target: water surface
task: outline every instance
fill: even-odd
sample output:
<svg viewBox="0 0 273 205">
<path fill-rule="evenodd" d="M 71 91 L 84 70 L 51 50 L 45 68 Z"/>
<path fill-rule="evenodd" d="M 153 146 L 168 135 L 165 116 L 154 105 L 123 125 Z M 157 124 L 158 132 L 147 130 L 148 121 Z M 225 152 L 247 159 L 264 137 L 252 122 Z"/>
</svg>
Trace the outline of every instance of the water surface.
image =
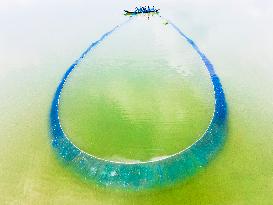
<svg viewBox="0 0 273 205">
<path fill-rule="evenodd" d="M 0 107 L 0 147 L 1 151 L 0 160 L 0 199 L 5 204 L 196 204 L 271 204 L 273 188 L 272 179 L 273 116 L 272 71 L 273 30 L 270 26 L 273 19 L 273 6 L 271 1 L 193 1 L 159 1 L 158 5 L 162 10 L 162 15 L 171 19 L 187 34 L 192 37 L 213 63 L 223 83 L 229 106 L 229 132 L 225 146 L 214 161 L 196 175 L 187 181 L 174 186 L 150 192 L 132 193 L 105 190 L 83 182 L 58 162 L 50 147 L 48 131 L 48 114 L 52 96 L 63 73 L 89 43 L 99 38 L 100 35 L 125 19 L 121 14 L 122 9 L 136 6 L 140 2 L 79 1 L 75 2 L 65 1 L 13 1 L 0 2 L 1 29 L 0 36 L 0 94 L 1 98 Z M 87 150 L 94 142 L 91 152 L 106 158 L 143 160 L 174 152 L 180 147 L 174 141 L 165 139 L 163 135 L 158 139 L 169 144 L 152 141 L 154 134 L 147 135 L 147 149 L 142 149 L 136 156 L 130 155 L 131 146 L 123 152 L 113 149 L 101 151 L 104 147 L 103 139 L 93 136 L 84 142 L 85 133 L 92 134 L 91 129 L 86 131 L 88 124 L 81 123 L 86 119 L 93 122 L 89 114 L 101 114 L 109 108 L 111 115 L 110 121 L 119 114 L 117 120 L 118 124 L 126 127 L 125 123 L 131 120 L 136 124 L 140 123 L 142 132 L 149 134 L 146 123 L 153 120 L 151 113 L 156 112 L 156 106 L 135 106 L 153 98 L 152 105 L 158 105 L 155 99 L 161 99 L 163 111 L 158 114 L 167 121 L 168 117 L 162 114 L 169 114 L 171 119 L 178 110 L 181 114 L 174 117 L 185 126 L 170 124 L 183 132 L 197 132 L 207 125 L 209 118 L 203 113 L 207 108 L 209 114 L 212 109 L 211 99 L 206 96 L 212 94 L 205 73 L 200 81 L 196 79 L 186 80 L 196 77 L 195 73 L 183 73 L 175 75 L 175 66 L 188 55 L 176 56 L 176 52 L 169 56 L 172 50 L 165 45 L 175 45 L 174 50 L 180 49 L 162 32 L 157 35 L 155 45 L 162 49 L 146 53 L 139 57 L 148 60 L 151 66 L 144 67 L 142 63 L 129 58 L 131 53 L 125 53 L 128 57 L 128 61 L 134 61 L 134 65 L 138 65 L 148 74 L 144 76 L 136 67 L 123 65 L 121 61 L 94 54 L 84 66 L 92 65 L 93 72 L 83 68 L 73 75 L 62 100 L 62 119 L 66 126 L 66 132 L 73 133 L 72 139 Z M 81 107 L 75 102 L 90 102 L 91 97 L 96 98 L 92 103 L 97 106 L 103 104 L 103 108 L 95 110 L 90 105 L 82 103 L 88 111 L 86 116 L 80 112 L 73 113 L 78 119 L 72 119 L 72 114 L 67 111 L 73 108 L 75 112 Z M 116 80 L 110 81 L 104 80 L 103 86 L 99 86 L 99 82 L 89 83 L 87 87 L 80 85 L 78 79 L 97 78 L 91 74 L 108 76 Z M 186 145 L 198 135 L 178 135 L 174 133 L 172 138 Z M 106 93 L 102 98 L 96 97 L 94 89 L 99 87 Z M 159 85 L 169 94 L 171 101 L 160 92 Z M 161 72 L 150 69 L 158 64 L 162 65 Z M 121 70 L 125 71 L 124 81 L 120 82 L 119 78 Z M 110 72 L 103 65 L 99 65 L 102 61 L 116 72 Z M 205 83 L 204 90 L 202 85 L 195 87 L 191 81 Z M 110 57 L 114 45 L 109 45 L 109 53 L 100 50 Z M 135 145 L 142 147 L 146 139 L 142 138 Z M 107 9 L 106 15 L 98 15 L 99 9 Z M 150 84 L 146 94 L 140 85 Z M 118 32 L 114 40 L 106 43 L 120 42 Z M 113 140 L 110 142 L 123 148 L 125 145 Z M 132 93 L 129 99 L 123 99 L 128 90 Z M 159 56 L 165 61 L 151 61 Z M 192 116 L 200 118 L 195 125 Z M 167 125 L 155 127 L 159 129 L 167 129 Z M 187 125 L 196 127 L 187 131 Z M 162 122 L 155 118 L 157 126 Z M 77 123 L 81 124 L 83 129 L 78 129 Z M 189 106 L 192 101 L 198 106 Z M 89 87 L 93 92 L 86 94 Z M 98 72 L 100 67 L 104 69 L 102 73 Z M 188 93 L 180 92 L 185 90 L 193 91 Z M 72 100 L 69 94 L 76 96 Z M 130 79 L 137 74 L 137 79 Z M 169 42 L 162 44 L 163 39 Z M 196 71 L 201 72 L 198 65 Z M 171 75 L 163 75 L 164 71 Z M 146 97 L 153 94 L 154 98 Z M 109 86 L 114 92 L 109 92 Z M 83 88 L 82 93 L 77 88 Z M 173 63 L 169 59 L 175 59 Z"/>
</svg>

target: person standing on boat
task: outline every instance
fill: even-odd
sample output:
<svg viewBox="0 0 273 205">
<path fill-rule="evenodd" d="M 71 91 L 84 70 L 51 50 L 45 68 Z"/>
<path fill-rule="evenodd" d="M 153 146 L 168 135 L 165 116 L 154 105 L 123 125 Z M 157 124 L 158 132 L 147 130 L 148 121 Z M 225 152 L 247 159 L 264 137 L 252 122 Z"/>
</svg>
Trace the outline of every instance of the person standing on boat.
<svg viewBox="0 0 273 205">
<path fill-rule="evenodd" d="M 147 8 L 145 7 L 147 6 L 143 7 L 144 11 L 144 13 L 147 13 Z"/>
<path fill-rule="evenodd" d="M 135 13 L 139 13 L 140 11 L 138 7 L 135 8 Z"/>
</svg>

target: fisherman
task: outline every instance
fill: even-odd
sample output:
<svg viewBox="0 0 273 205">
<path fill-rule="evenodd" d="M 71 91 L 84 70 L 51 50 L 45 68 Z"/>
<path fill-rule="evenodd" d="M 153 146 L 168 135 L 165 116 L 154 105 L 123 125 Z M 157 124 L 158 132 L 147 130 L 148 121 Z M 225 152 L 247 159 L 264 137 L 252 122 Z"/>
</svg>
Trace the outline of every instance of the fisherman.
<svg viewBox="0 0 273 205">
<path fill-rule="evenodd" d="M 146 6 L 144 7 L 142 7 L 144 11 L 144 13 L 147 13 L 147 9 Z"/>
<path fill-rule="evenodd" d="M 151 12 L 151 10 L 149 6 L 148 7 L 148 12 Z"/>
<path fill-rule="evenodd" d="M 151 10 L 153 13 L 155 11 L 155 7 L 153 6 Z"/>
</svg>

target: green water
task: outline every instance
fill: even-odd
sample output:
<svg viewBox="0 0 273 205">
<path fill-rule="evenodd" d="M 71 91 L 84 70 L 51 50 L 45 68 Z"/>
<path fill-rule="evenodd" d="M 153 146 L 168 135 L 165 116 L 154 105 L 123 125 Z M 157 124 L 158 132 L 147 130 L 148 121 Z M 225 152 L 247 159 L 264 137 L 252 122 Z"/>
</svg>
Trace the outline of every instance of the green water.
<svg viewBox="0 0 273 205">
<path fill-rule="evenodd" d="M 148 21 L 142 18 L 138 18 L 118 31 L 103 43 L 98 50 L 86 57 L 83 63 L 75 71 L 67 83 L 61 101 L 61 119 L 63 128 L 73 142 L 82 149 L 92 154 L 103 158 L 120 161 L 137 160 L 146 161 L 176 153 L 189 146 L 202 136 L 209 124 L 213 113 L 213 91 L 209 76 L 197 55 L 184 40 L 169 27 L 162 24 L 162 19 L 155 17 Z"/>
<path fill-rule="evenodd" d="M 229 107 L 229 129 L 226 143 L 219 155 L 205 168 L 188 180 L 173 186 L 147 192 L 132 193 L 101 189 L 91 184 L 87 184 L 60 164 L 56 159 L 49 144 L 48 125 L 48 114 L 52 96 L 61 77 L 67 68 L 86 46 L 110 28 L 125 19 L 120 14 L 121 9 L 136 5 L 118 1 L 107 7 L 105 2 L 85 2 L 49 1 L 37 3 L 30 1 L 0 1 L 1 28 L 0 37 L 0 94 L 1 98 L 0 107 L 0 193 L 1 204 L 161 204 L 272 204 L 273 142 L 272 138 L 273 128 L 272 62 L 273 29 L 269 26 L 272 19 L 273 4 L 268 1 L 234 1 L 224 2 L 211 0 L 206 2 L 200 1 L 193 2 L 163 1 L 158 2 L 163 14 L 170 18 L 193 38 L 214 64 L 224 87 Z M 192 143 L 207 126 L 213 107 L 212 91 L 205 71 L 200 73 L 200 63 L 192 53 L 184 54 L 188 48 L 163 26 L 158 26 L 162 32 L 145 32 L 145 38 L 136 35 L 134 41 L 156 36 L 153 41 L 144 42 L 154 44 L 145 51 L 136 48 L 130 53 L 122 53 L 123 46 L 112 55 L 123 34 L 127 36 L 123 42 L 133 41 L 126 35 L 134 30 L 117 33 L 82 64 L 78 72 L 73 74 L 64 91 L 61 101 L 61 119 L 65 130 L 76 144 L 90 153 L 107 159 L 124 160 L 148 160 L 155 157 L 171 154 Z M 100 15 L 95 11 L 90 13 L 90 8 L 108 9 L 109 15 Z M 101 126 L 112 126 L 111 132 Z M 144 20 L 137 25 L 145 26 Z M 116 137 L 111 139 L 113 131 Z M 142 63 L 137 60 L 144 59 Z"/>
</svg>

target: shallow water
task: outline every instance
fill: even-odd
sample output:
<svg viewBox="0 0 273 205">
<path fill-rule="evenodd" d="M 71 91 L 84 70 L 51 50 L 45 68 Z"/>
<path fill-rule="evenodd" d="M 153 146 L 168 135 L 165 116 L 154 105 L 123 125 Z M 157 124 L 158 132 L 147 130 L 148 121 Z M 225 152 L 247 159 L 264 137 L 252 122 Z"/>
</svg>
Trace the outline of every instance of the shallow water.
<svg viewBox="0 0 273 205">
<path fill-rule="evenodd" d="M 110 28 L 126 19 L 120 14 L 122 9 L 135 6 L 120 2 L 108 6 L 109 15 L 97 15 L 97 12 L 90 12 L 90 8 L 103 8 L 105 2 L 66 2 L 2 1 L 0 5 L 2 25 L 0 35 L 1 46 L 0 73 L 1 94 L 0 139 L 0 177 L 1 201 L 5 204 L 129 204 L 270 204 L 273 190 L 272 177 L 273 169 L 272 136 L 273 126 L 272 61 L 273 29 L 269 26 L 272 19 L 272 3 L 268 1 L 250 1 L 230 2 L 209 1 L 205 4 L 200 1 L 193 2 L 162 1 L 158 3 L 163 15 L 171 19 L 186 33 L 191 36 L 212 61 L 223 84 L 229 105 L 229 130 L 226 144 L 215 160 L 190 179 L 175 186 L 147 192 L 133 193 L 107 190 L 85 183 L 58 162 L 49 144 L 48 125 L 48 114 L 52 96 L 61 77 L 67 68 L 89 44 Z M 129 28 L 118 32 L 96 50 L 71 78 L 64 92 L 61 105 L 61 117 L 64 127 L 76 144 L 93 154 L 110 159 L 123 160 L 145 160 L 173 153 L 193 142 L 207 126 L 213 110 L 213 100 L 211 86 L 205 71 L 200 68 L 201 62 L 191 53 L 183 47 L 183 41 L 179 41 L 160 24 L 146 19 L 140 19 Z M 113 119 L 116 124 L 112 129 L 117 138 L 111 139 L 112 133 L 103 132 L 101 126 L 111 126 Z M 133 46 L 130 53 L 123 52 L 129 41 Z M 144 40 L 149 46 L 143 51 L 138 45 Z M 145 28 L 152 32 L 139 32 L 139 28 Z M 126 61 L 120 60 L 126 57 Z"/>
<path fill-rule="evenodd" d="M 179 36 L 170 26 L 163 25 L 163 20 L 158 17 L 154 17 L 148 21 L 145 17 L 138 17 L 127 24 L 113 34 L 91 53 L 83 61 L 70 76 L 62 93 L 60 115 L 63 128 L 72 141 L 83 150 L 98 157 L 119 161 L 128 161 L 138 160 L 145 161 L 170 155 L 178 152 L 194 143 L 206 130 L 212 117 L 213 109 L 213 89 L 207 72 L 199 57 L 186 41 Z"/>
</svg>

